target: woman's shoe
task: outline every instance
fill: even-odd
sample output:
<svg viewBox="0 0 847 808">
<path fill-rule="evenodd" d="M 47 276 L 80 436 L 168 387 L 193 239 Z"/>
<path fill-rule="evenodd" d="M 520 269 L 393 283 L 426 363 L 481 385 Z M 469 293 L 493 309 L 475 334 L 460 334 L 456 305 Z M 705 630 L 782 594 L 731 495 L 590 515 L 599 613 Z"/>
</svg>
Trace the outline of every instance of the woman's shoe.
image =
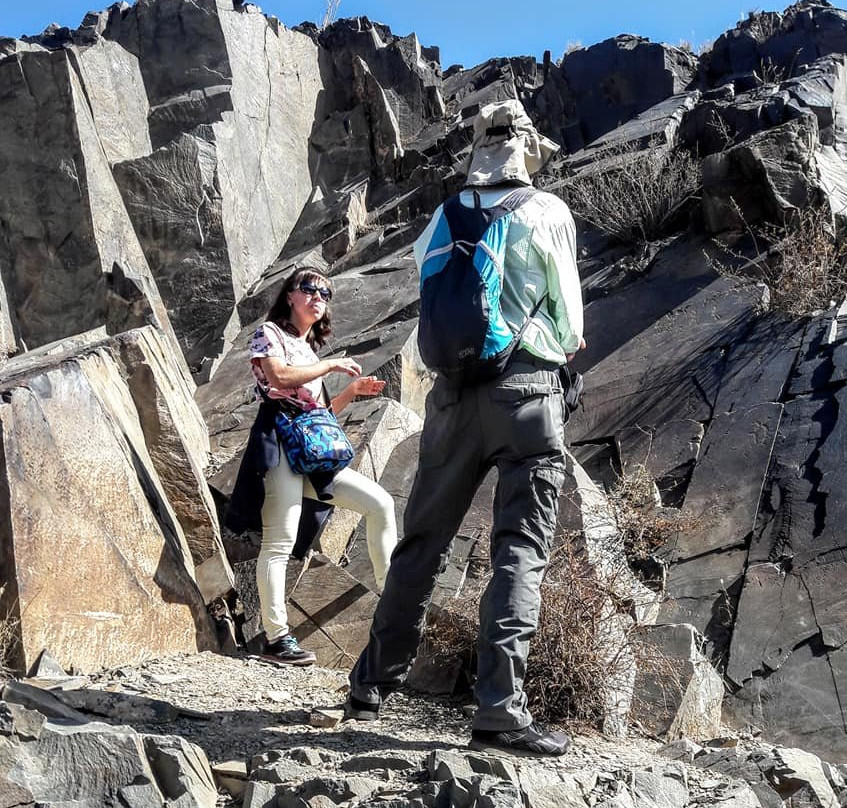
<svg viewBox="0 0 847 808">
<path fill-rule="evenodd" d="M 301 648 L 296 638 L 290 633 L 278 639 L 267 643 L 259 658 L 272 664 L 281 665 L 307 666 L 316 663 L 316 656 L 314 652 Z"/>
</svg>

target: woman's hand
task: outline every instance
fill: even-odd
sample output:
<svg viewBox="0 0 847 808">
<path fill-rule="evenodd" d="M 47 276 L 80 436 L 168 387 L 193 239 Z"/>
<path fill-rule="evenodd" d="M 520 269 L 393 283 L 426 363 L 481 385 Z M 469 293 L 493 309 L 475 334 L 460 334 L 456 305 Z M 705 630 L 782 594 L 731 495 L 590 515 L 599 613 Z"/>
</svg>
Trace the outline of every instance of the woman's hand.
<svg viewBox="0 0 847 808">
<path fill-rule="evenodd" d="M 337 372 L 344 373 L 351 376 L 359 377 L 361 373 L 361 366 L 353 359 L 343 357 L 341 358 L 333 358 L 325 360 L 327 367 L 327 373 L 332 372 Z"/>
<path fill-rule="evenodd" d="M 385 387 L 386 382 L 374 376 L 360 376 L 348 385 L 352 390 L 353 396 L 375 396 L 381 393 Z"/>
<path fill-rule="evenodd" d="M 336 414 L 340 413 L 344 408 L 358 396 L 374 396 L 382 392 L 385 386 L 385 381 L 377 379 L 375 376 L 360 376 L 347 385 L 341 393 L 332 400 L 332 407 Z"/>
</svg>

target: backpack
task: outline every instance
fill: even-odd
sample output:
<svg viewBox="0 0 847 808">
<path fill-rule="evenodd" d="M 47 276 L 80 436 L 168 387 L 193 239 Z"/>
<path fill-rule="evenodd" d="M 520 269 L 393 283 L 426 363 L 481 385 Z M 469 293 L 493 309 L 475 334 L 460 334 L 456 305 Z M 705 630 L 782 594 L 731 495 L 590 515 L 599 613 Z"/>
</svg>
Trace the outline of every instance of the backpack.
<svg viewBox="0 0 847 808">
<path fill-rule="evenodd" d="M 461 204 L 459 194 L 444 202 L 442 217 L 427 248 L 420 270 L 420 307 L 418 345 L 423 363 L 456 386 L 469 386 L 498 377 L 505 369 L 528 324 L 546 297 L 539 300 L 517 333 L 513 333 L 503 316 L 500 300 L 503 286 L 503 267 L 509 226 L 513 212 L 536 193 L 533 188 L 518 188 L 494 207 L 482 208 L 479 192 L 474 191 L 474 207 L 468 208 Z"/>
</svg>

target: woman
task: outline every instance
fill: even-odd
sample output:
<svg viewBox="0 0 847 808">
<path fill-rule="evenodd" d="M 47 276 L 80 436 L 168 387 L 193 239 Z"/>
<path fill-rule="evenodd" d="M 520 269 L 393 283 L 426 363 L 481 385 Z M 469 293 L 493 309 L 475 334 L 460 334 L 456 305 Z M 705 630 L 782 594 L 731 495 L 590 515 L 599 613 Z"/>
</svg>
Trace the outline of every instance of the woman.
<svg viewBox="0 0 847 808">
<path fill-rule="evenodd" d="M 379 484 L 350 468 L 345 468 L 329 478 L 325 475 L 297 475 L 292 472 L 282 452 L 277 464 L 268 463 L 264 479 L 264 502 L 262 508 L 262 542 L 257 564 L 257 582 L 262 618 L 267 640 L 262 658 L 276 664 L 310 665 L 316 661 L 315 653 L 301 648 L 290 631 L 287 620 L 285 582 L 288 559 L 296 540 L 303 496 L 322 500 L 362 513 L 366 520 L 367 544 L 378 587 L 382 589 L 391 553 L 397 541 L 393 499 Z M 287 400 L 303 410 L 330 405 L 337 415 L 357 396 L 375 396 L 383 390 L 385 383 L 372 376 L 362 376 L 360 365 L 351 358 L 319 359 L 315 351 L 324 345 L 331 330 L 329 307 L 332 291 L 329 281 L 314 268 L 305 268 L 297 271 L 286 280 L 265 322 L 255 333 L 251 342 L 251 364 L 257 387 L 257 395 L 266 401 L 262 408 L 267 412 L 274 400 Z M 341 373 L 354 378 L 340 394 L 328 403 L 322 379 L 329 373 Z M 257 422 L 269 420 L 261 412 Z"/>
</svg>

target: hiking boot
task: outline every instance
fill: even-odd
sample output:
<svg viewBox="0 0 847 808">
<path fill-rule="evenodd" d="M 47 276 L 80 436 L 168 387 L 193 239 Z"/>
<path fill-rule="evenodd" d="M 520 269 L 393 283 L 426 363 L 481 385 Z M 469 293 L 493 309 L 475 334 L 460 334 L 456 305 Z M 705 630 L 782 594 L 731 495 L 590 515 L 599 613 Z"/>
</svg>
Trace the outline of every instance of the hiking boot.
<svg viewBox="0 0 847 808">
<path fill-rule="evenodd" d="M 351 720 L 361 721 L 365 722 L 378 720 L 379 716 L 379 705 L 362 701 L 356 698 L 350 694 L 347 699 L 344 706 L 344 720 Z"/>
<path fill-rule="evenodd" d="M 316 663 L 316 656 L 313 652 L 301 648 L 293 635 L 289 633 L 281 638 L 265 644 L 264 650 L 258 657 L 263 660 L 278 665 L 308 666 Z"/>
<path fill-rule="evenodd" d="M 515 730 L 498 731 L 473 730 L 469 747 L 477 751 L 488 752 L 505 752 L 519 756 L 558 756 L 564 754 L 570 745 L 571 739 L 566 733 L 546 730 L 534 722 L 527 727 Z"/>
</svg>

